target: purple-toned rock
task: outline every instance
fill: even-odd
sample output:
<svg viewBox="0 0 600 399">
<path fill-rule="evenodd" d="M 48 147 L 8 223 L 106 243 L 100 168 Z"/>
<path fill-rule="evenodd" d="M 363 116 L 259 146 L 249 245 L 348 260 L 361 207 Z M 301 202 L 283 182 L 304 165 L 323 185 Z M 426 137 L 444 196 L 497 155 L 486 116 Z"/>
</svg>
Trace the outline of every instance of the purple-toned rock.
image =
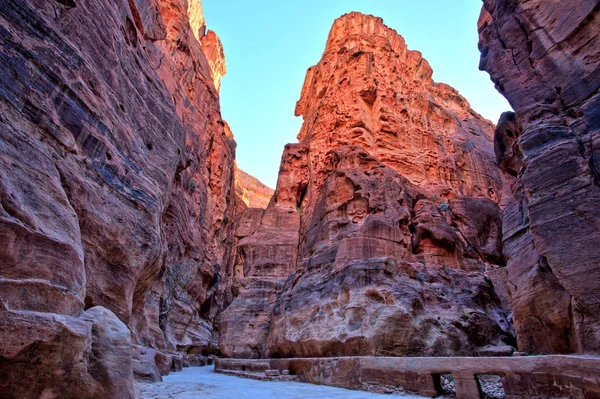
<svg viewBox="0 0 600 399">
<path fill-rule="evenodd" d="M 15 398 L 41 397 L 46 398 L 70 397 L 87 398 L 117 398 L 130 399 L 134 398 L 131 357 L 131 340 L 129 330 L 113 313 L 103 307 L 94 307 L 77 318 L 71 316 L 40 312 L 7 310 L 4 303 L 0 303 L 0 373 L 0 389 L 2 397 Z"/>
<path fill-rule="evenodd" d="M 183 365 L 183 358 L 176 352 L 216 352 L 217 335 L 213 325 L 218 313 L 232 300 L 230 266 L 234 253 L 234 165 L 235 143 L 220 114 L 217 75 L 224 73 L 218 40 L 212 32 L 204 48 L 190 26 L 202 19 L 198 1 L 174 0 L 91 1 L 79 0 L 52 2 L 37 0 L 7 0 L 0 6 L 0 261 L 0 299 L 9 311 L 1 320 L 3 337 L 0 341 L 3 392 L 14 392 L 17 397 L 131 397 L 132 377 L 131 350 L 124 354 L 131 343 L 168 353 L 168 369 L 156 364 L 161 374 Z M 156 380 L 155 371 L 135 365 L 137 372 Z M 20 333 L 30 338 L 21 342 Z"/>
<path fill-rule="evenodd" d="M 504 216 L 504 253 L 507 259 L 508 283 L 519 347 L 523 351 L 538 353 L 600 353 L 600 241 L 598 203 L 600 199 L 599 147 L 600 135 L 600 30 L 597 21 L 600 16 L 597 1 L 579 0 L 565 2 L 485 0 L 479 23 L 481 61 L 480 68 L 488 72 L 497 88 L 508 100 L 516 112 L 503 114 L 496 131 L 495 148 L 498 162 L 504 174 L 505 186 L 503 202 Z"/>
</svg>

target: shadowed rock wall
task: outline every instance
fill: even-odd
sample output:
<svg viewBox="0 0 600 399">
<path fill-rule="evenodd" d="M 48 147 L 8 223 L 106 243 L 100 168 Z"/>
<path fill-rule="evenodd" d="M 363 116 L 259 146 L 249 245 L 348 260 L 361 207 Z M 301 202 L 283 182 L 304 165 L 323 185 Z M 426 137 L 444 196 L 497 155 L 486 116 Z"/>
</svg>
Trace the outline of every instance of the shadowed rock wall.
<svg viewBox="0 0 600 399">
<path fill-rule="evenodd" d="M 485 0 L 479 23 L 481 59 L 480 68 L 488 72 L 497 88 L 509 101 L 516 113 L 505 113 L 499 122 L 495 140 L 496 154 L 505 179 L 504 214 L 504 250 L 508 263 L 508 287 L 514 312 L 515 326 L 520 349 L 536 353 L 600 353 L 600 217 L 597 206 L 600 195 L 599 153 L 600 127 L 600 48 L 599 29 L 600 7 L 598 1 L 579 0 L 566 2 Z"/>
<path fill-rule="evenodd" d="M 199 41 L 219 49 L 213 36 L 204 37 L 203 30 L 192 31 L 189 12 L 199 8 L 198 1 L 124 0 L 15 1 L 3 0 L 0 7 L 0 264 L 0 390 L 10 397 L 133 397 L 131 343 L 136 344 L 134 355 L 146 346 L 166 352 L 194 353 L 213 350 L 217 343 L 212 321 L 230 299 L 227 270 L 233 251 L 233 188 L 235 144 L 220 116 L 217 86 L 223 67 L 222 51 L 210 50 L 208 60 Z M 168 363 L 162 372 L 171 369 L 173 355 L 163 355 Z M 200 21 L 204 18 L 193 14 L 191 20 Z"/>
</svg>

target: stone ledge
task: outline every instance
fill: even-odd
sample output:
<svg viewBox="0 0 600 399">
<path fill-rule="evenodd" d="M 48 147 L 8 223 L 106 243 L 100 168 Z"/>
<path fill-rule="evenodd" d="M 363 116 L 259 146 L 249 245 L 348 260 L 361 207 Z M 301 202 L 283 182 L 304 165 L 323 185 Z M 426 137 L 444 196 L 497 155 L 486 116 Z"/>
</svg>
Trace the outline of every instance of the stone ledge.
<svg viewBox="0 0 600 399">
<path fill-rule="evenodd" d="M 298 376 L 291 375 L 287 375 L 269 376 L 264 373 L 258 372 L 251 372 L 231 370 L 220 370 L 215 368 L 215 372 L 226 375 L 257 380 L 264 381 L 287 381 L 285 382 L 294 381 L 299 381 Z"/>
<path fill-rule="evenodd" d="M 455 379 L 457 391 L 457 399 L 474 399 L 481 397 L 477 374 L 488 374 L 501 376 L 503 386 L 507 397 L 533 399 L 556 397 L 575 399 L 597 397 L 600 384 L 600 357 L 572 355 L 550 355 L 544 356 L 500 357 L 349 357 L 327 358 L 257 359 L 217 359 L 215 369 L 218 372 L 244 374 L 254 375 L 260 372 L 250 373 L 239 370 L 263 368 L 262 379 L 278 378 L 264 376 L 264 371 L 270 369 L 283 371 L 288 370 L 298 381 L 339 387 L 358 390 L 381 391 L 389 391 L 393 389 L 410 392 L 430 397 L 437 397 L 439 392 L 435 382 L 435 376 L 442 374 L 452 374 Z"/>
</svg>

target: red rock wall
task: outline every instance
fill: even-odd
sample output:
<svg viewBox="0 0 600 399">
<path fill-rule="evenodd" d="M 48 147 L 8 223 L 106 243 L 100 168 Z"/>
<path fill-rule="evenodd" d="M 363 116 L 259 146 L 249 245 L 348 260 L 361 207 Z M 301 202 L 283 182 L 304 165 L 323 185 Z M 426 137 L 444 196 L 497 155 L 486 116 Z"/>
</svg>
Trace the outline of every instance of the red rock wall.
<svg viewBox="0 0 600 399">
<path fill-rule="evenodd" d="M 332 149 L 346 145 L 359 145 L 413 183 L 445 199 L 459 195 L 466 195 L 487 198 L 497 202 L 502 185 L 490 149 L 493 125 L 474 112 L 467 101 L 455 89 L 431 79 L 433 71 L 420 52 L 409 50 L 400 34 L 382 24 L 381 19 L 355 13 L 336 20 L 331 30 L 321 62 L 309 69 L 296 108 L 296 116 L 304 116 L 304 123 L 298 136 L 299 141 L 310 144 L 313 169 L 324 163 L 324 154 Z M 322 183 L 323 178 L 315 180 L 316 188 Z"/>
<path fill-rule="evenodd" d="M 597 1 L 578 0 L 566 2 L 485 0 L 479 24 L 481 59 L 481 68 L 489 73 L 498 90 L 509 100 L 516 114 L 504 114 L 496 132 L 496 154 L 505 179 L 504 218 L 504 252 L 508 261 L 508 287 L 514 312 L 515 326 L 520 349 L 536 353 L 600 353 L 600 217 L 596 207 L 600 196 L 598 143 L 600 139 L 600 44 L 598 19 L 600 10 Z"/>
<path fill-rule="evenodd" d="M 236 179 L 235 181 L 236 193 L 241 199 L 247 207 L 254 208 L 259 208 L 266 209 L 273 195 L 274 191 L 262 183 L 257 179 L 238 168 L 236 171 Z"/>
<path fill-rule="evenodd" d="M 433 82 L 431 68 L 418 52 L 408 50 L 401 36 L 374 17 L 355 13 L 342 16 L 333 25 L 322 60 L 309 69 L 295 113 L 305 118 L 298 137 L 301 143 L 286 147 L 275 195 L 263 217 L 271 216 L 268 226 L 258 215 L 242 219 L 244 236 L 247 225 L 255 226 L 254 234 L 240 240 L 237 260 L 244 266 L 242 278 L 248 278 L 247 271 L 274 269 L 283 288 L 270 287 L 268 297 L 241 285 L 241 294 L 222 315 L 220 345 L 225 355 L 233 357 L 375 355 L 467 355 L 498 350 L 513 342 L 510 317 L 485 273 L 502 267 L 500 200 L 502 184 L 493 153 L 493 125 L 471 110 L 467 101 L 449 86 Z M 256 324 L 251 310 L 260 309 L 260 335 L 234 329 L 236 314 L 245 316 L 245 323 Z M 285 243 L 277 234 L 261 235 L 273 231 L 273 220 L 278 230 L 291 231 Z M 290 214 L 284 219 L 272 218 L 276 210 Z M 257 273 L 260 282 L 274 279 Z M 295 243 L 291 232 L 299 225 Z"/>
<path fill-rule="evenodd" d="M 187 1 L 137 0 L 111 2 L 84 0 L 55 1 L 6 1 L 0 7 L 0 232 L 0 313 L 0 389 L 9 396 L 133 397 L 131 343 L 170 352 L 181 351 L 191 353 L 210 351 L 217 344 L 213 324 L 216 314 L 232 299 L 228 286 L 233 243 L 234 167 L 235 142 L 225 131 L 210 65 L 190 26 Z M 93 325 L 95 319 L 120 326 L 104 333 Z M 44 367 L 35 366 L 37 358 L 44 358 Z"/>
<path fill-rule="evenodd" d="M 271 324 L 271 317 L 277 298 L 290 274 L 294 272 L 298 246 L 300 222 L 297 194 L 302 187 L 306 187 L 308 175 L 307 150 L 304 146 L 296 144 L 288 144 L 282 157 L 277 188 L 267 208 L 246 208 L 237 216 L 236 231 L 237 245 L 234 269 L 235 275 L 233 290 L 236 297 L 229 307 L 220 316 L 219 328 L 220 332 L 219 348 L 227 357 L 252 358 L 260 358 L 265 356 L 267 339 Z"/>
</svg>

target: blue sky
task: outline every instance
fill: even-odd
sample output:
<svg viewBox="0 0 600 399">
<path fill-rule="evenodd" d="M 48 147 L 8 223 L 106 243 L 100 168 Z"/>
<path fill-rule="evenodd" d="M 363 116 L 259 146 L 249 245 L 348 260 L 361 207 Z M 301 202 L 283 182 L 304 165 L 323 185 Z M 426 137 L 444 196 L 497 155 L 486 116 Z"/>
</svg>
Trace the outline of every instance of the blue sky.
<svg viewBox="0 0 600 399">
<path fill-rule="evenodd" d="M 508 103 L 496 92 L 487 73 L 478 71 L 479 55 L 477 48 L 477 22 L 482 2 L 475 0 L 286 0 L 202 0 L 208 28 L 215 31 L 223 42 L 228 70 L 221 87 L 221 102 L 223 118 L 230 124 L 237 143 L 237 160 L 239 167 L 271 187 L 275 186 L 283 147 L 287 143 L 294 142 L 303 120 L 294 116 L 295 104 L 299 97 L 306 70 L 320 60 L 330 27 L 335 19 L 347 12 L 357 11 L 382 17 L 385 23 L 403 36 L 409 48 L 421 51 L 434 70 L 433 80 L 449 84 L 459 90 L 476 111 L 495 123 L 502 112 L 510 109 Z"/>
</svg>

